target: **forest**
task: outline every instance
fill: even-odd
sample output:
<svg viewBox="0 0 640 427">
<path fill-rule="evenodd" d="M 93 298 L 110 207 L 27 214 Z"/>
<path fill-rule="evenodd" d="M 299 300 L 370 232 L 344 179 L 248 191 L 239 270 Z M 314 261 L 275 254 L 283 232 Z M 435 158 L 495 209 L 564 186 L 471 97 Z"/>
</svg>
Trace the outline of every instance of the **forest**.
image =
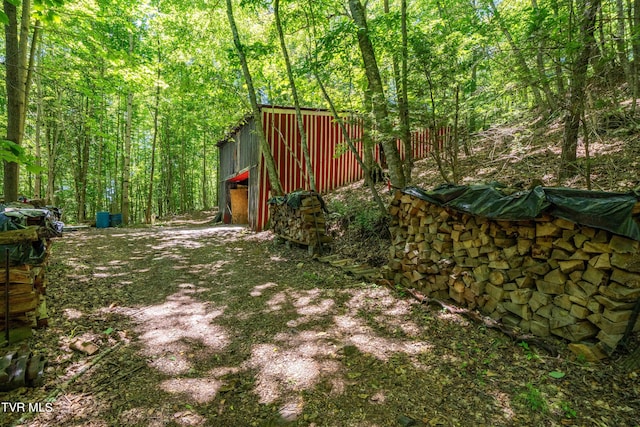
<svg viewBox="0 0 640 427">
<path fill-rule="evenodd" d="M 443 181 L 458 182 L 457 159 L 472 149 L 476 133 L 502 124 L 524 121 L 542 130 L 554 124 L 562 127 L 561 164 L 555 185 L 574 175 L 588 176 L 588 163 L 576 151 L 599 129 L 614 129 L 624 135 L 638 131 L 638 95 L 640 91 L 640 4 L 638 0 L 467 0 L 400 0 L 244 1 L 6 0 L 0 17 L 5 25 L 0 113 L 6 135 L 1 153 L 4 161 L 3 186 L 6 202 L 17 198 L 42 199 L 63 209 L 68 221 L 83 221 L 103 210 L 122 212 L 125 223 L 149 222 L 152 217 L 209 209 L 216 204 L 217 143 L 256 103 L 354 111 L 370 130 L 366 144 L 381 144 L 387 152 L 391 182 L 399 188 L 412 181 L 412 159 L 399 160 L 390 141 L 401 139 L 406 145 L 411 128 L 449 128 L 447 139 L 434 144 L 434 157 Z"/>
<path fill-rule="evenodd" d="M 4 27 L 0 95 L 3 220 L 0 244 L 6 255 L 0 301 L 0 346 L 0 425 L 59 426 L 277 426 L 637 426 L 639 409 L 640 251 L 640 0 L 4 0 L 0 18 Z M 269 229 L 251 228 L 242 221 L 220 222 L 219 205 L 233 189 L 248 203 L 268 205 Z M 259 131 L 275 121 L 277 110 L 288 114 L 276 145 Z M 279 179 L 277 154 L 287 153 L 300 171 Z M 250 199 L 255 160 L 269 172 L 259 177 L 261 199 Z M 249 124 L 250 156 L 234 132 Z M 343 139 L 336 150 L 318 135 L 335 135 L 339 126 Z M 331 158 L 309 166 L 322 145 Z M 329 170 L 342 160 L 342 176 Z M 122 226 L 108 226 L 117 214 Z M 302 181 L 307 191 L 291 192 Z"/>
</svg>

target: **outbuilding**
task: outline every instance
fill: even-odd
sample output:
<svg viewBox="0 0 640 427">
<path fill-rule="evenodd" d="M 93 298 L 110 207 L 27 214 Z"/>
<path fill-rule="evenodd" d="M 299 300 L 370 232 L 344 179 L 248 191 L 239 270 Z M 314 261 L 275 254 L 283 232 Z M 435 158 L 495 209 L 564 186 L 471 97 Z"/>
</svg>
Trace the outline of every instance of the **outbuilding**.
<svg viewBox="0 0 640 427">
<path fill-rule="evenodd" d="M 253 115 L 248 115 L 229 132 L 225 138 L 217 143 L 219 149 L 218 190 L 218 203 L 224 222 L 247 224 L 255 231 L 260 231 L 266 226 L 269 215 L 267 200 L 271 197 L 266 167 L 260 153 Z M 321 194 L 363 178 L 363 173 L 354 155 L 348 148 L 339 125 L 335 121 L 330 111 L 306 108 L 302 112 L 304 125 L 306 130 L 312 168 L 315 175 L 316 189 Z M 272 151 L 283 189 L 287 193 L 301 189 L 310 190 L 294 108 L 268 105 L 262 105 L 260 109 L 266 140 Z M 428 154 L 429 140 L 428 130 L 413 133 L 414 158 L 423 158 Z M 346 126 L 360 153 L 362 126 L 351 123 Z"/>
</svg>

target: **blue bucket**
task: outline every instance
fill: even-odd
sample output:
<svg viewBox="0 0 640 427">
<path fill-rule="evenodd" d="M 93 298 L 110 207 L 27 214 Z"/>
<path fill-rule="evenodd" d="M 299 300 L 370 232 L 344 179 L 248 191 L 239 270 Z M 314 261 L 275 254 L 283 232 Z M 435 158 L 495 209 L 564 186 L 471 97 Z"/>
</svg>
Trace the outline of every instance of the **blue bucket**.
<svg viewBox="0 0 640 427">
<path fill-rule="evenodd" d="M 109 212 L 97 212 L 96 217 L 96 228 L 108 228 L 110 224 L 110 216 Z"/>
<path fill-rule="evenodd" d="M 122 214 L 120 213 L 116 213 L 118 214 L 111 214 L 110 217 L 110 226 L 112 227 L 116 227 L 122 224 Z"/>
</svg>

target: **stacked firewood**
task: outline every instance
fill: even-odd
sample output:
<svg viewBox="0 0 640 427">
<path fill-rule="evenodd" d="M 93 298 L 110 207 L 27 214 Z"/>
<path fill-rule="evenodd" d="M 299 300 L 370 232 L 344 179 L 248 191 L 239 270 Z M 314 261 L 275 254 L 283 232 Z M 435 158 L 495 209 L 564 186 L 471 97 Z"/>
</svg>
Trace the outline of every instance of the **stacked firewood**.
<svg viewBox="0 0 640 427">
<path fill-rule="evenodd" d="M 316 192 L 305 191 L 289 195 L 281 199 L 270 201 L 270 227 L 279 237 L 289 241 L 307 246 L 312 250 L 319 247 L 323 244 L 331 242 L 331 238 L 326 233 L 326 223 L 324 213 L 322 198 Z"/>
<path fill-rule="evenodd" d="M 33 250 L 40 253 L 37 259 L 32 259 L 23 264 L 16 264 L 12 259 L 7 272 L 5 258 L 6 252 L 0 253 L 0 284 L 0 330 L 6 330 L 7 309 L 8 305 L 9 330 L 29 330 L 34 326 L 45 326 L 47 322 L 45 295 L 47 282 L 44 267 L 48 256 L 49 248 L 48 240 L 39 234 L 40 227 L 30 226 L 25 229 L 13 230 L 0 232 L 0 244 L 11 251 L 26 251 Z M 8 303 L 5 296 L 8 288 Z"/>
<path fill-rule="evenodd" d="M 1 230 L 0 235 L 0 328 L 4 333 L 0 336 L 0 342 L 4 342 L 8 337 L 10 342 L 18 341 L 31 335 L 31 327 L 43 327 L 48 325 L 48 316 L 46 308 L 46 263 L 51 249 L 50 238 L 61 236 L 63 224 L 60 220 L 60 212 L 56 207 L 36 208 L 33 204 L 21 203 L 6 205 L 0 215 Z"/>
<path fill-rule="evenodd" d="M 538 336 L 558 336 L 575 343 L 591 339 L 598 343 L 593 350 L 603 355 L 612 351 L 623 337 L 631 320 L 631 328 L 640 329 L 640 321 L 635 323 L 634 308 L 640 299 L 640 242 L 601 230 L 546 215 L 533 220 L 517 221 L 499 221 L 471 215 L 435 205 L 414 196 L 397 192 L 390 206 L 392 242 L 387 272 L 388 278 L 409 288 L 414 288 L 433 298 L 454 300 L 459 305 L 478 309 L 495 319 Z M 640 213 L 640 205 L 636 205 L 635 214 Z"/>
</svg>

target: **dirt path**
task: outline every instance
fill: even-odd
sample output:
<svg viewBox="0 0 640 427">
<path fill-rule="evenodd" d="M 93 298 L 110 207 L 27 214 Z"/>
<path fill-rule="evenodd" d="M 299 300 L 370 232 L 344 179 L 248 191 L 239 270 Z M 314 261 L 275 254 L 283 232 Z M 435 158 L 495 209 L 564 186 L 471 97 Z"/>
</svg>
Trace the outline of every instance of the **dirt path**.
<svg viewBox="0 0 640 427">
<path fill-rule="evenodd" d="M 570 360 L 566 351 L 557 359 L 511 342 L 504 336 L 447 313 L 424 307 L 384 287 L 359 282 L 335 269 L 308 258 L 306 250 L 285 248 L 273 242 L 269 233 L 253 234 L 241 228 L 199 226 L 144 229 L 103 229 L 68 233 L 54 243 L 49 276 L 48 300 L 52 326 L 37 333 L 30 347 L 49 359 L 45 387 L 0 394 L 2 402 L 51 403 L 40 413 L 0 411 L 0 425 L 57 426 L 268 426 L 272 425 L 331 426 L 479 426 L 564 425 L 633 426 L 640 413 L 640 389 L 635 375 L 616 374 L 614 363 L 595 366 Z M 100 346 L 99 352 L 91 357 L 69 349 L 69 344 L 78 337 Z M 79 377 L 73 376 L 94 362 L 93 366 Z"/>
</svg>

